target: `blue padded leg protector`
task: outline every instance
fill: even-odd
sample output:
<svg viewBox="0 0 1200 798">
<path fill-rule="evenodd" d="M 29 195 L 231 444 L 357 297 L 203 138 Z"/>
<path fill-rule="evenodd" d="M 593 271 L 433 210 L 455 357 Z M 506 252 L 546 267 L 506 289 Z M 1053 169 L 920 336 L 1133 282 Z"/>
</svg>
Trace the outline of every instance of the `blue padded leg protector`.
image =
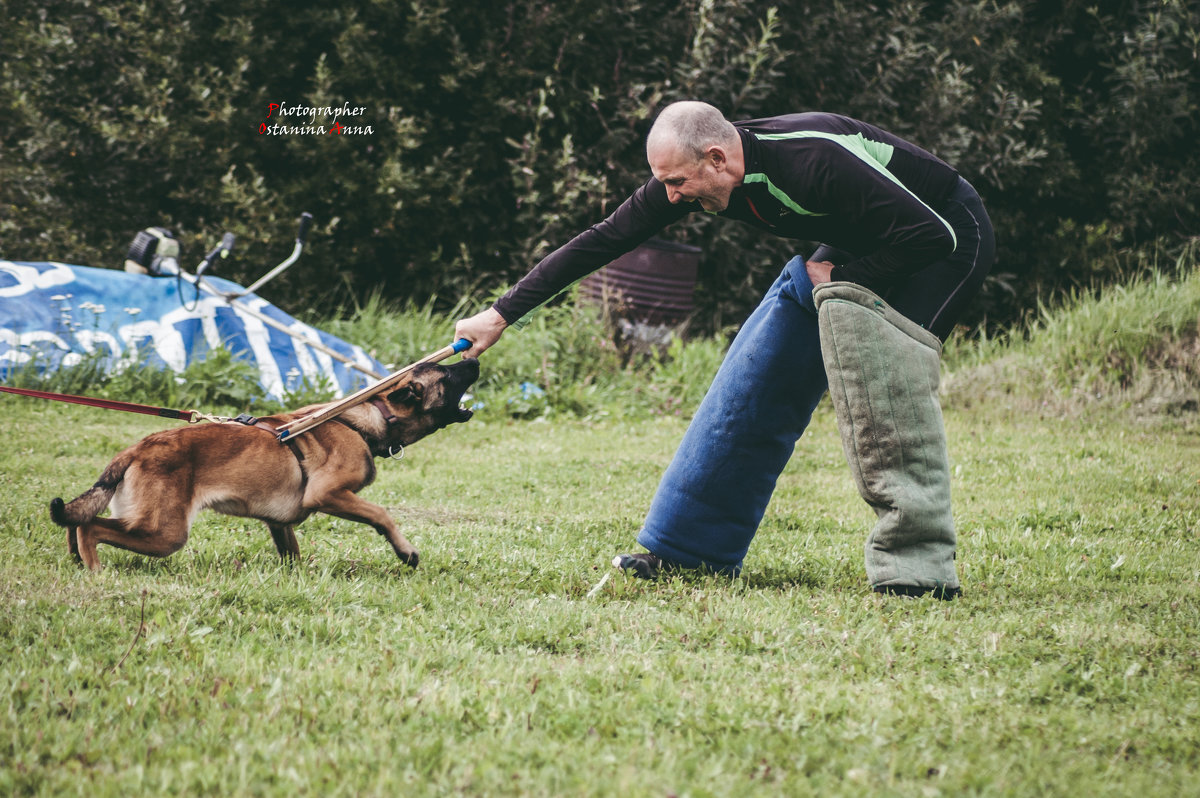
<svg viewBox="0 0 1200 798">
<path fill-rule="evenodd" d="M 791 260 L 736 337 L 658 487 L 637 542 L 665 560 L 686 567 L 706 567 L 718 572 L 737 573 L 763 516 L 778 479 L 826 389 L 827 379 L 822 359 L 816 311 L 803 256 Z"/>
</svg>

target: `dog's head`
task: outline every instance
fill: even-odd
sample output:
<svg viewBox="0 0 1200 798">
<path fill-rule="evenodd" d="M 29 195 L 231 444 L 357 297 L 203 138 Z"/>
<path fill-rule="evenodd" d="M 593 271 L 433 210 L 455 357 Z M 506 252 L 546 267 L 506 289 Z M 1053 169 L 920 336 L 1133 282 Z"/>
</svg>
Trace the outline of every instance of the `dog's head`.
<svg viewBox="0 0 1200 798">
<path fill-rule="evenodd" d="M 479 365 L 477 359 L 467 358 L 448 366 L 426 363 L 419 364 L 412 370 L 409 380 L 394 390 L 380 396 L 391 411 L 384 442 L 386 446 L 407 446 L 448 425 L 469 420 L 473 415 L 472 411 L 461 406 L 463 394 L 479 377 Z"/>
</svg>

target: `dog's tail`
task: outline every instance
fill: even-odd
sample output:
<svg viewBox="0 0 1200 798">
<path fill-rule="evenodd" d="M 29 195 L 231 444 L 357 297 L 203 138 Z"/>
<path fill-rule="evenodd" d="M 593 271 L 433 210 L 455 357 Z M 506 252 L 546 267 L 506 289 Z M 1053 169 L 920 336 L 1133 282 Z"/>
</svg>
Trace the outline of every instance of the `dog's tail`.
<svg viewBox="0 0 1200 798">
<path fill-rule="evenodd" d="M 107 507 L 133 459 L 131 455 L 122 454 L 111 462 L 94 486 L 67 504 L 60 498 L 54 498 L 50 504 L 51 519 L 58 525 L 65 527 L 74 527 L 92 520 Z"/>
</svg>

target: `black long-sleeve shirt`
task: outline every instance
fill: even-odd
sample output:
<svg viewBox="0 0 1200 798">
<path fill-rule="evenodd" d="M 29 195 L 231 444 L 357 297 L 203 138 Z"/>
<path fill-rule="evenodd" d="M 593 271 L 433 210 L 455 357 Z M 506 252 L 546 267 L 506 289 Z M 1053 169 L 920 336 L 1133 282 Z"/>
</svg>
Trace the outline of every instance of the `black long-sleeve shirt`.
<svg viewBox="0 0 1200 798">
<path fill-rule="evenodd" d="M 835 266 L 832 279 L 857 283 L 881 293 L 920 269 L 953 253 L 956 241 L 952 227 L 934 211 L 957 183 L 958 172 L 932 154 L 875 126 L 835 114 L 810 112 L 733 123 L 742 140 L 745 171 L 743 182 L 732 191 L 727 209 L 714 215 L 740 221 L 782 237 L 825 243 L 854 254 L 851 260 Z M 604 220 L 586 230 L 542 260 L 493 306 L 511 324 L 578 280 L 639 245 L 666 226 L 692 212 L 703 210 L 698 202 L 671 204 L 663 184 L 653 177 Z"/>
</svg>

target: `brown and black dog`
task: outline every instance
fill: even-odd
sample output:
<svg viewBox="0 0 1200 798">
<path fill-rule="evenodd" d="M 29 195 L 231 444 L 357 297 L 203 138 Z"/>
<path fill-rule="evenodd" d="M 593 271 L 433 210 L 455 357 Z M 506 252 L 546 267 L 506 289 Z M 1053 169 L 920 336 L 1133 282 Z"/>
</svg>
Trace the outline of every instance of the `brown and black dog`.
<svg viewBox="0 0 1200 798">
<path fill-rule="evenodd" d="M 153 433 L 116 456 L 93 487 L 69 503 L 53 498 L 49 509 L 55 523 L 66 528 L 69 551 L 91 570 L 99 569 L 98 542 L 152 556 L 168 556 L 184 546 L 193 520 L 202 509 L 265 521 L 282 558 L 299 557 L 294 527 L 316 511 L 370 525 L 388 540 L 400 559 L 414 568 L 420 556 L 383 508 L 355 495 L 375 479 L 374 457 L 385 456 L 452 423 L 467 421 L 473 414 L 460 406 L 464 392 L 479 376 L 478 360 L 466 359 L 447 367 L 424 362 L 413 369 L 407 382 L 281 444 L 274 429 L 322 407 L 318 405 L 257 420 L 253 425 L 231 422 L 184 427 Z M 97 517 L 111 503 L 112 517 Z"/>
</svg>

